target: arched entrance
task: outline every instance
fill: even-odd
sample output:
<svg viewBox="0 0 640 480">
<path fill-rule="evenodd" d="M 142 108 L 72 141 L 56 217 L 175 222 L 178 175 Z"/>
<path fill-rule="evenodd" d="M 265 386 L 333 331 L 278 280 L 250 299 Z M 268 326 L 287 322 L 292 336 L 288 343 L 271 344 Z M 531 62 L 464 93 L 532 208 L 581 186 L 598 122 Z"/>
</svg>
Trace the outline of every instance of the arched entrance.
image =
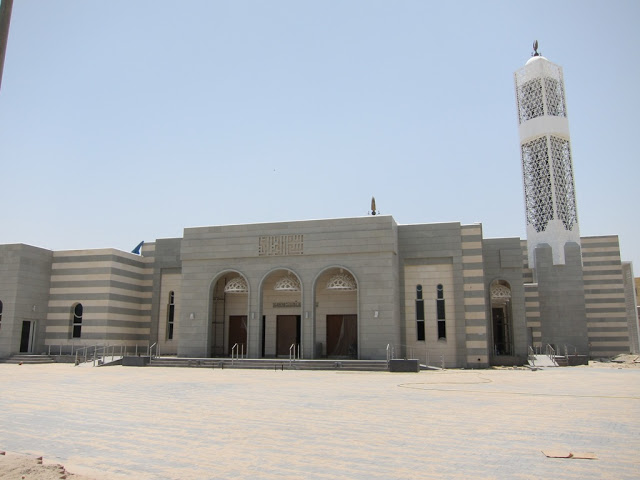
<svg viewBox="0 0 640 480">
<path fill-rule="evenodd" d="M 513 326 L 511 308 L 511 289 L 509 283 L 503 280 L 496 280 L 492 282 L 490 290 L 491 300 L 491 309 L 493 344 L 493 356 L 514 356 L 513 333 Z"/>
<path fill-rule="evenodd" d="M 358 358 L 358 291 L 357 282 L 352 274 L 344 268 L 334 267 L 326 270 L 320 274 L 315 285 L 315 327 L 316 357 L 337 358 Z"/>
<path fill-rule="evenodd" d="M 262 320 L 261 336 L 262 346 L 261 351 L 263 357 L 288 357 L 292 352 L 301 356 L 302 334 L 301 314 L 302 304 L 302 284 L 300 279 L 293 271 L 286 269 L 278 269 L 269 273 L 262 282 Z"/>
<path fill-rule="evenodd" d="M 217 357 L 230 356 L 235 346 L 238 354 L 246 354 L 248 348 L 247 341 L 247 319 L 249 287 L 246 278 L 238 272 L 230 271 L 222 275 L 213 284 L 211 291 L 211 357 Z"/>
</svg>

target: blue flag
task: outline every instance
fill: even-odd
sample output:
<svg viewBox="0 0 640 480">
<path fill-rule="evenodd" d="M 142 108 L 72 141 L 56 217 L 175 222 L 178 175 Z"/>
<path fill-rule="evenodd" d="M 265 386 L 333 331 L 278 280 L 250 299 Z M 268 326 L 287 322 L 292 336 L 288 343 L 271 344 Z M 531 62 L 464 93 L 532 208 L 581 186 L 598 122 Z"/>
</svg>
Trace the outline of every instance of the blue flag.
<svg viewBox="0 0 640 480">
<path fill-rule="evenodd" d="M 144 241 L 141 241 L 131 252 L 131 253 L 139 255 L 141 254 L 140 252 L 142 247 L 144 243 Z"/>
</svg>

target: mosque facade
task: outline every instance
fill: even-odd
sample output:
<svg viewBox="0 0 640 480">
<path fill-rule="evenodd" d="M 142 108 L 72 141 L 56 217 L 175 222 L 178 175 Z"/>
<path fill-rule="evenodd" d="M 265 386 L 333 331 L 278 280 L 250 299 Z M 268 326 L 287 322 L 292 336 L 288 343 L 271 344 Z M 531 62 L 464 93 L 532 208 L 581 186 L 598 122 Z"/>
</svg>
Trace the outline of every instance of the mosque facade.
<svg viewBox="0 0 640 480">
<path fill-rule="evenodd" d="M 523 364 L 532 348 L 597 358 L 639 351 L 637 304 L 631 263 L 621 261 L 618 236 L 580 237 L 562 68 L 536 54 L 514 74 L 528 238 L 484 238 L 481 224 L 437 223 L 398 225 L 392 216 L 374 215 L 350 218 L 187 228 L 181 238 L 160 239 L 144 244 L 137 254 L 112 249 L 53 251 L 22 244 L 0 245 L 0 358 L 19 353 L 68 352 L 83 346 L 111 344 L 145 348 L 154 343 L 160 354 L 184 357 L 226 357 L 235 353 L 251 358 L 289 357 L 292 353 L 303 358 L 386 359 L 390 348 L 399 356 L 419 359 L 421 363 L 468 368 Z"/>
</svg>

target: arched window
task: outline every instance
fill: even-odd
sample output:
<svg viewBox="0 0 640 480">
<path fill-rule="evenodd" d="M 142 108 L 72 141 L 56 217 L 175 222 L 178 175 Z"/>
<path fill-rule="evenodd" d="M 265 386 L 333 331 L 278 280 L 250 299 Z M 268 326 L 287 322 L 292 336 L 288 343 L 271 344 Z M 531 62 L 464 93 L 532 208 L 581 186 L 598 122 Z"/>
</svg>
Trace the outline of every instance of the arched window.
<svg viewBox="0 0 640 480">
<path fill-rule="evenodd" d="M 425 341 L 425 321 L 424 302 L 422 289 L 422 285 L 416 285 L 416 298 L 415 302 L 416 308 L 416 315 L 417 337 L 417 341 Z"/>
<path fill-rule="evenodd" d="M 167 313 L 167 331 L 166 336 L 167 340 L 173 340 L 174 328 L 175 306 L 175 296 L 174 291 L 170 291 L 169 295 Z"/>
<path fill-rule="evenodd" d="M 76 303 L 72 310 L 72 338 L 81 338 L 81 334 L 83 315 L 83 307 L 81 303 Z"/>
<path fill-rule="evenodd" d="M 444 295 L 443 285 L 438 283 L 437 287 L 437 291 L 436 306 L 438 338 L 440 340 L 446 339 L 446 315 Z"/>
<path fill-rule="evenodd" d="M 2 318 L 3 304 L 1 300 L 0 303 L 0 327 L 1 329 L 2 322 Z"/>
</svg>

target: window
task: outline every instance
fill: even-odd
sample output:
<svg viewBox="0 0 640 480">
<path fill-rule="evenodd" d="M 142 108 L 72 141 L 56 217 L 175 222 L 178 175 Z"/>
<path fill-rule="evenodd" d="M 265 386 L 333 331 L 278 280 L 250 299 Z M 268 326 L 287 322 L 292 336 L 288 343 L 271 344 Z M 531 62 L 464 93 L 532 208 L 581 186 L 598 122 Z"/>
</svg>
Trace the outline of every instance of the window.
<svg viewBox="0 0 640 480">
<path fill-rule="evenodd" d="M 442 284 L 438 284 L 437 287 L 436 310 L 437 325 L 438 337 L 439 340 L 446 339 L 446 319 L 445 304 L 443 286 Z"/>
<path fill-rule="evenodd" d="M 82 304 L 78 303 L 73 307 L 72 328 L 72 338 L 81 338 L 81 334 L 83 315 L 83 308 Z"/>
<path fill-rule="evenodd" d="M 2 318 L 3 304 L 1 300 L 0 303 L 0 327 L 1 329 L 2 322 Z"/>
<path fill-rule="evenodd" d="M 175 303 L 175 296 L 173 291 L 169 292 L 169 297 L 167 313 L 167 333 L 166 337 L 168 341 L 173 339 L 174 329 Z"/>
<path fill-rule="evenodd" d="M 424 301 L 422 295 L 422 285 L 417 285 L 416 290 L 416 298 L 415 302 L 416 306 L 416 315 L 417 337 L 418 341 L 425 341 L 425 324 L 424 305 Z"/>
</svg>

